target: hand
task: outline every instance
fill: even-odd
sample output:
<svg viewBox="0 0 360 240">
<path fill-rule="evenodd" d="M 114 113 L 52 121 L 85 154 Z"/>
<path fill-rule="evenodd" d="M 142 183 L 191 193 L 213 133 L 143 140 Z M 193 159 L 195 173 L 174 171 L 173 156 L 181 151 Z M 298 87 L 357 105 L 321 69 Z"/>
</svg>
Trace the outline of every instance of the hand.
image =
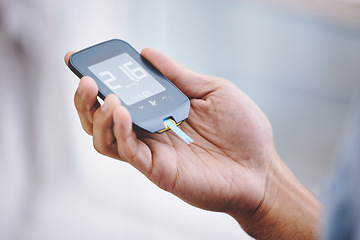
<svg viewBox="0 0 360 240">
<path fill-rule="evenodd" d="M 179 127 L 194 140 L 193 144 L 188 145 L 179 138 L 171 131 L 160 134 L 153 134 L 133 128 L 130 114 L 115 95 L 108 95 L 102 107 L 97 101 L 98 90 L 95 81 L 88 77 L 84 77 L 80 80 L 79 87 L 75 95 L 75 103 L 83 128 L 88 134 L 92 135 L 95 149 L 102 154 L 130 163 L 147 177 L 161 188 L 174 194 L 185 201 L 197 207 L 209 210 L 225 212 L 235 217 L 242 226 L 246 228 L 256 225 L 251 219 L 262 219 L 266 214 L 259 216 L 259 209 L 263 210 L 264 206 L 272 206 L 267 197 L 273 177 L 273 168 L 279 160 L 274 147 L 271 127 L 266 117 L 251 99 L 230 82 L 224 79 L 202 75 L 189 70 L 180 65 L 173 60 L 156 50 L 148 48 L 143 50 L 141 54 L 146 58 L 157 68 L 185 94 L 191 99 L 191 106 L 189 118 Z M 69 60 L 70 52 L 65 57 L 65 63 Z M 246 226 L 250 221 L 251 226 Z"/>
</svg>

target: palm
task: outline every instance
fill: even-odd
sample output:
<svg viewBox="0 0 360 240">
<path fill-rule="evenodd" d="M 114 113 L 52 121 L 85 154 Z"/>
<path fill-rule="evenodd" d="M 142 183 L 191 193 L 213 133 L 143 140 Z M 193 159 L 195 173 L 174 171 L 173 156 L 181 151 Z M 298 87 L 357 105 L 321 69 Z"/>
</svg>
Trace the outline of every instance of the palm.
<svg viewBox="0 0 360 240">
<path fill-rule="evenodd" d="M 241 199 L 248 214 L 257 207 L 262 198 L 265 185 L 265 179 L 259 177 L 268 166 L 267 162 L 263 160 L 264 150 L 252 147 L 265 144 L 271 137 L 271 129 L 266 119 L 247 96 L 237 89 L 234 93 L 232 84 L 228 83 L 216 91 L 211 91 L 201 99 L 192 99 L 189 117 L 186 122 L 181 125 L 182 129 L 193 138 L 194 144 L 188 145 L 180 139 L 171 131 L 161 135 L 157 134 L 137 133 L 141 141 L 141 147 L 147 149 L 147 158 L 151 159 L 151 169 L 144 171 L 148 178 L 162 188 L 176 195 L 191 204 L 206 209 L 226 212 L 231 205 Z M 239 103 L 233 103 L 235 95 Z M 247 111 L 255 107 L 256 111 Z"/>
</svg>

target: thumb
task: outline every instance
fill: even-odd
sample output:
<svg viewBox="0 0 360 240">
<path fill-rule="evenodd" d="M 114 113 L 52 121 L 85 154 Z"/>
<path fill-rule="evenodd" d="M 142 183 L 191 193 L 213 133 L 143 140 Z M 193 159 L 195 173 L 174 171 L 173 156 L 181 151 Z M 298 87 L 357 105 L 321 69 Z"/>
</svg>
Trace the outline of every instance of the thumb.
<svg viewBox="0 0 360 240">
<path fill-rule="evenodd" d="M 163 53 L 155 49 L 151 48 L 146 48 L 142 50 L 141 55 L 154 65 L 162 74 L 172 82 L 186 95 L 190 98 L 200 98 L 212 91 L 210 81 L 210 77 L 194 72 L 186 68 L 178 63 L 174 60 Z"/>
</svg>

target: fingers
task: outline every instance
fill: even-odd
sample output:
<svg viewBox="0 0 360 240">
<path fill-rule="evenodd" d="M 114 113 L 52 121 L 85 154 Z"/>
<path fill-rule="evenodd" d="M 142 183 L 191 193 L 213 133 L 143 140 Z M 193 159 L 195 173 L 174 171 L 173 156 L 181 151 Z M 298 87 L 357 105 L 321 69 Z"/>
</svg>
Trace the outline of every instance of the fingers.
<svg viewBox="0 0 360 240">
<path fill-rule="evenodd" d="M 145 48 L 141 53 L 142 57 L 143 56 L 149 61 L 166 77 L 171 81 L 186 95 L 191 98 L 200 98 L 212 91 L 215 85 L 210 84 L 214 78 L 197 73 L 190 70 L 184 67 L 169 57 L 159 51 L 155 49 L 149 48 Z"/>
<path fill-rule="evenodd" d="M 65 63 L 68 67 L 69 60 L 70 58 L 70 56 L 75 52 L 71 51 L 67 53 L 64 58 Z"/>
<path fill-rule="evenodd" d="M 100 104 L 97 100 L 98 89 L 95 82 L 92 78 L 84 76 L 80 81 L 79 86 L 74 97 L 74 102 L 83 128 L 85 132 L 91 135 L 93 134 L 93 120 L 95 111 L 99 108 Z"/>
<path fill-rule="evenodd" d="M 78 88 L 74 96 L 74 102 L 83 128 L 85 132 L 91 135 L 93 134 L 93 117 L 95 112 L 100 105 L 97 100 L 98 89 L 96 84 L 94 80 L 89 77 L 84 77 L 80 80 Z M 65 55 L 64 60 L 65 63 L 68 67 L 70 56 L 75 52 L 71 51 Z"/>
<path fill-rule="evenodd" d="M 151 152 L 148 146 L 143 142 L 137 139 L 136 135 L 132 129 L 132 122 L 130 114 L 126 108 L 122 106 L 119 106 L 113 110 L 113 124 L 114 122 L 113 130 L 116 140 L 118 153 L 121 159 L 128 162 L 136 168 L 146 176 L 148 176 L 151 170 L 152 164 L 151 156 Z"/>
<path fill-rule="evenodd" d="M 115 108 L 121 105 L 120 101 L 118 97 L 110 93 L 106 98 L 103 105 L 97 109 L 94 115 L 93 130 L 93 143 L 94 147 L 98 152 L 102 154 L 110 157 L 119 159 L 117 148 L 113 131 L 113 112 Z"/>
</svg>

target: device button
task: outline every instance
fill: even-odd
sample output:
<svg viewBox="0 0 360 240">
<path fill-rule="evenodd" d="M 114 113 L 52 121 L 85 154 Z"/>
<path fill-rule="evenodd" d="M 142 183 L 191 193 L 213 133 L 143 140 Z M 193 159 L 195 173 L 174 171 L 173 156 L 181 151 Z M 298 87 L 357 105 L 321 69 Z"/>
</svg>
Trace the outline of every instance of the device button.
<svg viewBox="0 0 360 240">
<path fill-rule="evenodd" d="M 152 105 L 150 106 L 156 106 L 157 104 L 156 105 L 156 100 L 150 101 L 152 100 L 147 101 Z"/>
</svg>

